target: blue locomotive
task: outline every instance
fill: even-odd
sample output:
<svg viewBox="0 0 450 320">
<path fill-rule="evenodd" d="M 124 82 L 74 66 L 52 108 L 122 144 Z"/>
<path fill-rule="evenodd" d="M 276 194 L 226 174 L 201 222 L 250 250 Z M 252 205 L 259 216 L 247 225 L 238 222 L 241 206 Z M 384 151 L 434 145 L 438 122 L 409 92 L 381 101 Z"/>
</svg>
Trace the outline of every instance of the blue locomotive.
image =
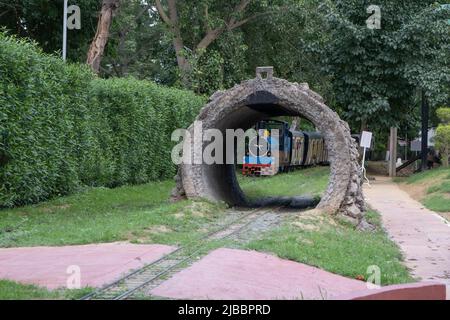
<svg viewBox="0 0 450 320">
<path fill-rule="evenodd" d="M 250 175 L 263 176 L 274 175 L 279 172 L 286 172 L 296 168 L 328 163 L 328 153 L 323 135 L 317 132 L 291 131 L 287 122 L 275 120 L 265 120 L 257 123 L 254 127 L 258 133 L 257 142 L 258 148 L 253 149 L 246 145 L 246 153 L 243 160 L 242 173 L 245 175 Z M 278 162 L 275 155 L 272 155 L 270 150 L 277 150 L 278 154 Z M 277 130 L 278 136 L 273 138 L 271 135 L 272 130 Z"/>
</svg>

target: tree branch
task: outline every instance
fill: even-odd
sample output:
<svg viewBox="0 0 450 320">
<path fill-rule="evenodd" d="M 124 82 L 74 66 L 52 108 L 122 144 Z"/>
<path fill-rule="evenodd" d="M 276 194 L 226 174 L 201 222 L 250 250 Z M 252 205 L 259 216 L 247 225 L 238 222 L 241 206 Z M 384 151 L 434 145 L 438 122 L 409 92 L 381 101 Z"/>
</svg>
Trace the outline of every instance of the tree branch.
<svg viewBox="0 0 450 320">
<path fill-rule="evenodd" d="M 236 21 L 232 24 L 227 24 L 227 28 L 230 32 L 231 31 L 255 19 L 260 17 L 270 15 L 274 13 L 275 12 L 285 10 L 289 8 L 289 6 L 282 6 L 284 7 L 280 7 L 279 10 L 273 10 L 265 12 L 255 13 L 255 14 L 251 16 L 246 18 L 239 21 Z"/>
<path fill-rule="evenodd" d="M 205 29 L 208 34 L 211 30 L 211 28 L 209 24 L 209 12 L 208 5 L 205 5 Z"/>
<path fill-rule="evenodd" d="M 196 51 L 204 50 L 214 41 L 226 30 L 230 30 L 234 29 L 250 20 L 245 21 L 237 22 L 235 17 L 231 17 L 229 21 L 225 23 L 225 27 L 220 27 L 213 29 L 214 30 L 209 29 L 203 39 L 198 43 L 196 47 Z M 241 0 L 241 2 L 237 5 L 233 11 L 233 15 L 235 14 L 242 13 L 250 3 L 253 0 Z M 206 6 L 205 15 L 208 15 L 207 7 Z M 234 26 L 231 28 L 228 26 Z M 205 17 L 208 19 L 208 16 Z"/>
<path fill-rule="evenodd" d="M 222 34 L 225 30 L 224 26 L 219 28 L 217 28 L 208 32 L 198 44 L 196 47 L 196 51 L 204 50 L 205 49 Z"/>
<path fill-rule="evenodd" d="M 261 13 L 257 13 L 249 17 L 239 21 L 234 22 L 232 25 L 228 24 L 227 23 L 227 28 L 230 32 L 231 31 L 259 17 L 267 15 L 269 15 L 273 12 L 263 12 Z"/>
<path fill-rule="evenodd" d="M 242 13 L 250 3 L 253 0 L 241 0 L 241 1 L 235 8 L 233 12 L 233 14 L 235 14 Z M 234 17 L 232 17 L 227 24 L 228 25 L 234 25 L 236 22 L 236 18 Z"/>
<path fill-rule="evenodd" d="M 172 22 L 169 18 L 165 12 L 160 0 L 155 0 L 156 6 L 157 9 L 159 14 L 162 19 L 167 25 L 172 26 Z"/>
<path fill-rule="evenodd" d="M 183 74 L 190 70 L 190 66 L 189 62 L 184 55 L 184 41 L 181 32 L 179 24 L 179 20 L 177 6 L 177 0 L 167 0 L 168 4 L 168 16 L 163 8 L 160 0 L 155 0 L 156 6 L 159 14 L 161 18 L 170 28 L 173 35 L 173 45 L 176 53 L 177 61 L 179 67 Z"/>
</svg>

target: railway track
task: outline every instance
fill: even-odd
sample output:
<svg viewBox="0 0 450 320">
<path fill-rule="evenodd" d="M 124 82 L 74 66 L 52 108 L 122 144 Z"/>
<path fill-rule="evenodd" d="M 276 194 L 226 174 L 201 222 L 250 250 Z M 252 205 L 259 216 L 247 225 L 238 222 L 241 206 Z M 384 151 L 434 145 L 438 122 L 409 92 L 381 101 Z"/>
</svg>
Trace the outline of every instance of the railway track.
<svg viewBox="0 0 450 320">
<path fill-rule="evenodd" d="M 158 286 L 169 277 L 183 269 L 195 261 L 198 257 L 207 253 L 209 244 L 213 241 L 233 239 L 239 237 L 240 232 L 258 219 L 264 219 L 265 215 L 272 214 L 280 208 L 267 208 L 253 210 L 228 223 L 209 233 L 194 243 L 179 248 L 153 262 L 133 271 L 117 280 L 81 298 L 81 300 L 120 300 L 137 298 L 146 296 L 150 290 Z"/>
</svg>

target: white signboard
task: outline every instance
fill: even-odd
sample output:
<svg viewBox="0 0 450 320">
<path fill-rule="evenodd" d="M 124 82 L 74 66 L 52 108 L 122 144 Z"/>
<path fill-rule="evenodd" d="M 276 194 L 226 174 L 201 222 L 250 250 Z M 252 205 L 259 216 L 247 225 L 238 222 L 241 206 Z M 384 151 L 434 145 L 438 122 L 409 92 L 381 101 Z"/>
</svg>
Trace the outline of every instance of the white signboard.
<svg viewBox="0 0 450 320">
<path fill-rule="evenodd" d="M 364 148 L 370 148 L 371 146 L 372 136 L 372 132 L 363 131 L 361 137 L 361 139 L 360 146 Z"/>
<path fill-rule="evenodd" d="M 411 151 L 413 151 L 420 152 L 422 147 L 421 146 L 421 141 L 419 140 L 414 140 L 412 141 L 411 142 Z"/>
<path fill-rule="evenodd" d="M 399 146 L 403 147 L 407 146 L 407 142 L 404 140 L 400 140 L 399 138 L 398 142 Z"/>
</svg>

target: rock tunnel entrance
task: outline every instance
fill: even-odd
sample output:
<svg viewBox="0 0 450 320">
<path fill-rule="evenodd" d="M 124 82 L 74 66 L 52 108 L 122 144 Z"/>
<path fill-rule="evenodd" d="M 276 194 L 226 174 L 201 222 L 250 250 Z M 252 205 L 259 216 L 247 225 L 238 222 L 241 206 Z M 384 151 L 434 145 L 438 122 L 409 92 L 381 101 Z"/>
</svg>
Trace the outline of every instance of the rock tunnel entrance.
<svg viewBox="0 0 450 320">
<path fill-rule="evenodd" d="M 365 208 L 362 194 L 361 177 L 357 148 L 351 136 L 348 124 L 339 118 L 337 114 L 324 104 L 323 98 L 311 90 L 307 84 L 291 83 L 285 80 L 273 77 L 273 72 L 271 68 L 257 68 L 257 78 L 246 81 L 226 91 L 219 91 L 212 95 L 206 105 L 201 111 L 196 120 L 202 121 L 203 129 L 217 129 L 224 133 L 226 129 L 249 129 L 256 123 L 269 117 L 284 116 L 301 116 L 310 121 L 324 136 L 328 151 L 330 166 L 330 177 L 328 187 L 317 208 L 327 212 L 341 214 L 350 222 L 356 225 L 361 222 Z M 235 171 L 235 165 L 219 164 L 181 164 L 177 176 L 177 186 L 174 192 L 175 196 L 185 196 L 189 198 L 205 198 L 215 201 L 224 201 L 232 206 L 247 205 L 248 201 L 238 183 Z M 193 146 L 190 151 L 194 157 L 195 148 Z M 187 129 L 193 134 L 194 126 Z M 193 138 L 191 144 L 200 143 Z M 262 73 L 267 73 L 267 78 L 262 77 Z"/>
</svg>

